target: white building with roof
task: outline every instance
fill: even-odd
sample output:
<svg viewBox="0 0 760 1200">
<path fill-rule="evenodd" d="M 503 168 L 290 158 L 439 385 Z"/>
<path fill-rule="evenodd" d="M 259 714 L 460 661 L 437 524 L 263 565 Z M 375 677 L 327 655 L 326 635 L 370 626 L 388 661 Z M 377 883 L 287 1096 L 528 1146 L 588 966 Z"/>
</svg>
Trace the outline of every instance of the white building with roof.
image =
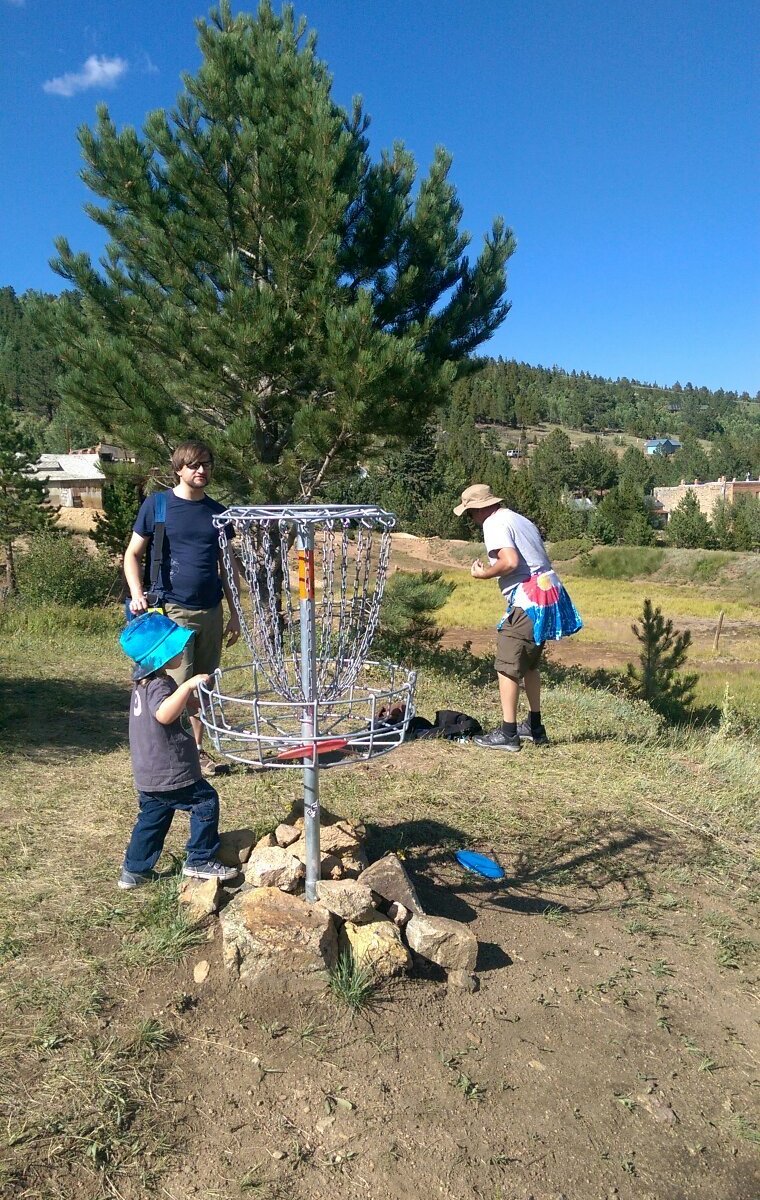
<svg viewBox="0 0 760 1200">
<path fill-rule="evenodd" d="M 101 468 L 99 455 L 95 453 L 79 453 L 75 454 L 43 454 L 34 465 L 31 476 L 44 484 L 51 507 L 69 507 L 102 508 L 102 493 L 105 476 Z"/>
</svg>

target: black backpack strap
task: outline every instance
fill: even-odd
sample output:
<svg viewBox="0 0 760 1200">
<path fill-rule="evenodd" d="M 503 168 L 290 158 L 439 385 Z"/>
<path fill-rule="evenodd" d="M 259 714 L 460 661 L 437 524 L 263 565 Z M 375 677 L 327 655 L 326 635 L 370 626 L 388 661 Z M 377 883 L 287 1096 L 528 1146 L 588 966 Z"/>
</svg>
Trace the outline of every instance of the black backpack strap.
<svg viewBox="0 0 760 1200">
<path fill-rule="evenodd" d="M 159 587 L 159 579 L 162 565 L 166 510 L 166 491 L 156 493 L 155 503 L 154 526 L 153 538 L 151 550 L 151 572 L 149 586 L 149 592 L 154 596 L 161 593 L 163 589 Z"/>
</svg>

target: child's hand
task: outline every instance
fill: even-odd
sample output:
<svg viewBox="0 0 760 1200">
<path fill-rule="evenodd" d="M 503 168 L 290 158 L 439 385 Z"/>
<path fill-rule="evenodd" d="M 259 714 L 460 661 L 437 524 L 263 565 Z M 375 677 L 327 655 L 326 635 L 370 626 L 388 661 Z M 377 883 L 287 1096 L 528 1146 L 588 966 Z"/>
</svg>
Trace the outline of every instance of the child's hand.
<svg viewBox="0 0 760 1200">
<path fill-rule="evenodd" d="M 198 674 L 187 680 L 185 686 L 189 692 L 194 693 L 199 685 L 206 685 L 211 678 L 211 675 L 205 674 Z"/>
</svg>

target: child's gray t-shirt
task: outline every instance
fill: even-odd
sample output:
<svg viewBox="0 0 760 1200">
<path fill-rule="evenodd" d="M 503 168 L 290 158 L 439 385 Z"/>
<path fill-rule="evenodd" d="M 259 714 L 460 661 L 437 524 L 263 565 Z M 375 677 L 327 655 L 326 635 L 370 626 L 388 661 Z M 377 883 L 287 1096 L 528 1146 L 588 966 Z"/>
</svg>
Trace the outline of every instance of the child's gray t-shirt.
<svg viewBox="0 0 760 1200">
<path fill-rule="evenodd" d="M 177 689 L 176 683 L 166 675 L 158 675 L 134 686 L 131 699 L 129 726 L 129 737 L 135 783 L 139 792 L 174 791 L 192 784 L 202 777 L 198 750 L 193 736 L 184 730 L 179 718 L 167 725 L 161 724 L 154 716 L 161 703 Z"/>
<path fill-rule="evenodd" d="M 551 563 L 547 555 L 541 535 L 533 522 L 515 511 L 502 507 L 485 519 L 482 528 L 483 538 L 489 558 L 496 558 L 499 550 L 505 548 L 516 550 L 519 556 L 518 566 L 507 574 L 498 577 L 499 589 L 505 594 L 515 585 L 528 579 L 531 575 L 551 569 Z"/>
</svg>

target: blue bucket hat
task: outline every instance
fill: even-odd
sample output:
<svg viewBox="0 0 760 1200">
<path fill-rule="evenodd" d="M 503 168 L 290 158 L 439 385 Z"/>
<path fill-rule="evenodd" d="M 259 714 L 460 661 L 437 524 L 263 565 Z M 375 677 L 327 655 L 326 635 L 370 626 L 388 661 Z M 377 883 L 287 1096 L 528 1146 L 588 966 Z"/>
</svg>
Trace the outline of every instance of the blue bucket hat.
<svg viewBox="0 0 760 1200">
<path fill-rule="evenodd" d="M 137 663 L 132 672 L 132 678 L 135 682 L 155 672 L 183 650 L 195 631 L 181 627 L 166 615 L 158 612 L 146 612 L 129 623 L 119 636 L 119 640 L 122 650 Z"/>
</svg>

